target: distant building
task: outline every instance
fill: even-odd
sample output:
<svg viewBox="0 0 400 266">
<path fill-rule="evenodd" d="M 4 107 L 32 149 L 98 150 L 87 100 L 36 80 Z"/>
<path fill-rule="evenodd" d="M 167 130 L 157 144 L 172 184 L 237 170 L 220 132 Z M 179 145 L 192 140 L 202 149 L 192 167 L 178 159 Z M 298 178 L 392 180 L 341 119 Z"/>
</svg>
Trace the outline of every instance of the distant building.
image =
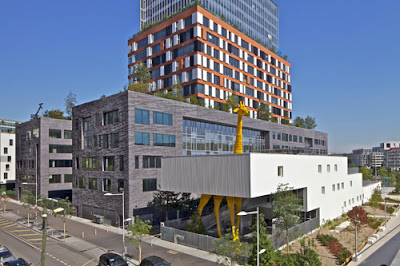
<svg viewBox="0 0 400 266">
<path fill-rule="evenodd" d="M 390 168 L 391 170 L 400 171 L 400 148 L 391 148 L 390 150 L 386 150 L 385 152 L 384 159 L 384 163 L 386 168 Z"/>
<path fill-rule="evenodd" d="M 17 145 L 16 156 L 17 165 L 16 176 L 16 188 L 19 199 L 25 190 L 29 190 L 34 196 L 36 188 L 38 194 L 49 198 L 58 197 L 67 197 L 71 198 L 72 190 L 72 122 L 68 120 L 55 119 L 43 117 L 39 117 L 18 125 L 16 131 L 16 141 Z"/>
<path fill-rule="evenodd" d="M 389 142 L 385 142 L 380 144 L 380 147 L 382 151 L 386 151 L 394 148 L 400 148 L 400 141 L 391 141 Z"/>
<path fill-rule="evenodd" d="M 203 7 L 222 18 L 231 24 L 242 30 L 248 35 L 255 40 L 259 39 L 263 43 L 279 48 L 279 8 L 277 3 L 272 0 L 255 0 L 249 1 L 239 0 L 235 1 L 217 0 L 199 0 Z M 192 0 L 172 0 L 168 1 L 160 0 L 140 0 L 140 18 L 141 28 L 145 28 L 146 25 L 159 21 L 178 12 L 196 1 Z"/>
<path fill-rule="evenodd" d="M 15 177 L 16 153 L 15 133 L 10 133 L 0 132 L 0 188 L 10 190 L 14 189 L 15 185 Z"/>
<path fill-rule="evenodd" d="M 4 119 L 0 118 L 0 132 L 9 133 L 15 133 L 15 128 L 18 123 L 20 123 L 19 121 L 8 119 Z"/>
<path fill-rule="evenodd" d="M 350 162 L 358 167 L 367 166 L 371 166 L 370 155 L 372 153 L 372 149 L 358 149 L 351 152 L 353 153 L 349 155 L 350 161 Z"/>
<path fill-rule="evenodd" d="M 120 224 L 121 214 L 121 196 L 104 196 L 105 193 L 117 193 L 124 187 L 126 217 L 139 215 L 155 222 L 154 211 L 146 206 L 153 198 L 153 194 L 159 187 L 163 156 L 219 154 L 229 154 L 233 152 L 236 135 L 237 115 L 200 106 L 136 92 L 127 91 L 73 107 L 73 203 L 77 208 L 77 215 L 89 219 L 96 215 L 103 216 L 105 222 L 113 225 Z M 327 133 L 243 117 L 243 152 L 259 152 L 307 154 L 328 154 L 328 137 Z"/>
</svg>

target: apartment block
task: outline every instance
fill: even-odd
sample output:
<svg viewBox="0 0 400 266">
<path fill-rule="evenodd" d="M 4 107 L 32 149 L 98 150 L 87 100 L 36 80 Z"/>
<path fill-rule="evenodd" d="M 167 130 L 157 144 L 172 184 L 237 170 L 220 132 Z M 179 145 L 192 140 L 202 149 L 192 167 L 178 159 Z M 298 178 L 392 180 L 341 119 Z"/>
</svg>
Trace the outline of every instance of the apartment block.
<svg viewBox="0 0 400 266">
<path fill-rule="evenodd" d="M 260 40 L 260 42 L 268 44 L 270 46 L 279 47 L 279 8 L 276 2 L 272 0 L 252 0 L 248 1 L 240 0 L 200 0 L 199 3 L 206 9 L 234 25 L 255 40 Z M 142 29 L 151 24 L 161 20 L 176 13 L 194 3 L 196 0 L 172 0 L 168 1 L 158 0 L 140 0 L 140 20 Z"/>
<path fill-rule="evenodd" d="M 255 118 L 260 104 L 265 103 L 279 123 L 283 120 L 290 121 L 292 117 L 292 92 L 290 70 L 291 64 L 285 60 L 229 24 L 201 7 L 196 5 L 138 34 L 128 41 L 128 74 L 131 82 L 135 82 L 131 76 L 134 70 L 134 65 L 140 62 L 145 63 L 151 72 L 152 80 L 149 93 L 171 90 L 172 85 L 181 82 L 183 87 L 183 96 L 187 98 L 193 95 L 205 103 L 205 106 L 222 110 L 223 106 L 230 95 L 235 95 L 248 107 L 251 118 Z"/>
<path fill-rule="evenodd" d="M 141 93 L 126 91 L 108 97 L 76 106 L 73 110 L 73 203 L 77 208 L 77 215 L 91 220 L 94 214 L 104 216 L 104 222 L 114 225 L 120 224 L 122 213 L 122 200 L 118 193 L 122 187 L 125 192 L 125 216 L 146 215 L 146 219 L 152 220 L 152 211 L 146 206 L 153 198 L 153 194 L 159 187 L 161 181 L 162 157 L 171 156 L 217 154 L 232 154 L 236 135 L 237 115 L 221 111 Z M 322 132 L 243 117 L 243 149 L 245 153 L 254 152 L 276 152 L 322 154 L 328 154 L 328 135 Z M 114 196 L 105 196 L 106 193 L 118 194 Z"/>
<path fill-rule="evenodd" d="M 15 133 L 15 128 L 18 123 L 20 123 L 19 121 L 8 119 L 4 119 L 0 118 L 0 132 L 9 133 Z"/>
<path fill-rule="evenodd" d="M 16 153 L 15 149 L 16 145 L 15 140 L 15 133 L 8 133 L 0 132 L 0 188 L 9 190 L 14 189 L 15 183 L 15 171 Z"/>
<path fill-rule="evenodd" d="M 39 117 L 18 125 L 16 129 L 16 141 L 17 145 L 16 156 L 16 189 L 19 199 L 25 190 L 30 191 L 33 195 L 37 194 L 52 198 L 57 197 L 66 198 L 67 196 L 71 198 L 72 192 L 72 121 L 68 120 L 55 119 L 43 117 Z"/>
</svg>

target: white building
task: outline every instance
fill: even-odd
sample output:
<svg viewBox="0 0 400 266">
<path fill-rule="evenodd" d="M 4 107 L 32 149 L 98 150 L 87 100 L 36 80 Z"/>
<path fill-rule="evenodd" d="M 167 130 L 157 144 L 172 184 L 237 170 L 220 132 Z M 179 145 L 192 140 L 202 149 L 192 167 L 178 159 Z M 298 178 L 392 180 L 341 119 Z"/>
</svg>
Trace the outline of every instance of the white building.
<svg viewBox="0 0 400 266">
<path fill-rule="evenodd" d="M 296 194 L 303 199 L 303 221 L 319 217 L 319 224 L 339 216 L 354 207 L 368 201 L 374 189 L 380 187 L 380 183 L 371 183 L 367 186 L 363 186 L 362 173 L 348 174 L 347 157 L 274 154 L 252 153 L 248 154 L 240 154 L 205 156 L 171 157 L 163 158 L 163 166 L 161 186 L 162 190 L 226 196 L 241 198 L 248 203 L 241 206 L 245 210 L 258 206 L 267 219 L 273 219 L 271 201 L 271 194 L 275 193 L 279 184 L 288 184 L 296 190 Z"/>
<path fill-rule="evenodd" d="M 382 151 L 386 151 L 394 148 L 400 148 L 400 141 L 388 141 L 390 142 L 385 142 L 380 144 L 380 147 Z"/>
<path fill-rule="evenodd" d="M 15 133 L 8 133 L 0 132 L 0 188 L 5 189 L 14 189 L 15 183 L 15 162 L 16 162 L 15 158 L 16 154 L 15 145 L 16 147 L 15 140 Z"/>
</svg>

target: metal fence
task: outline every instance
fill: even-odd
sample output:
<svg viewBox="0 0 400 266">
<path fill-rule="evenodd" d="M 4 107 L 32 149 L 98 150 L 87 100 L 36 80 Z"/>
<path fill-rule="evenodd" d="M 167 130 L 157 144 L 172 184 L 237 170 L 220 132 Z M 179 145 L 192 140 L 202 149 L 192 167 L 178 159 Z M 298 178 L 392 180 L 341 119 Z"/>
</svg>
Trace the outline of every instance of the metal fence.
<svg viewBox="0 0 400 266">
<path fill-rule="evenodd" d="M 198 234 L 190 232 L 164 226 L 161 226 L 160 230 L 161 234 L 161 239 L 183 245 L 211 252 L 213 251 L 212 245 L 212 241 L 216 239 L 216 238 L 210 236 Z"/>
<path fill-rule="evenodd" d="M 304 234 L 306 234 L 319 227 L 319 218 L 317 215 L 317 217 L 297 225 L 289 229 L 289 241 L 292 241 L 296 239 L 300 236 Z M 286 244 L 286 232 L 279 232 L 274 230 L 273 234 L 271 239 L 275 248 L 277 248 L 281 247 Z"/>
</svg>

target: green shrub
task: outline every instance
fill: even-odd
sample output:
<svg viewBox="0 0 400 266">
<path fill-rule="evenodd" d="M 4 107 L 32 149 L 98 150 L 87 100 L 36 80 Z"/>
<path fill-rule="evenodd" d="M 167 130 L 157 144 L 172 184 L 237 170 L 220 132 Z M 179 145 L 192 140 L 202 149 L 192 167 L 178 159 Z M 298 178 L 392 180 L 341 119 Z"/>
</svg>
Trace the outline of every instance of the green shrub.
<svg viewBox="0 0 400 266">
<path fill-rule="evenodd" d="M 324 234 L 319 234 L 318 233 L 317 238 L 321 243 L 324 246 L 328 246 L 330 241 L 337 242 L 338 242 L 338 239 L 330 235 Z"/>
<path fill-rule="evenodd" d="M 350 251 L 347 248 L 343 247 L 342 248 L 341 252 L 337 255 L 338 260 L 339 258 L 340 264 L 344 264 L 343 263 L 347 261 L 345 260 L 351 256 L 351 255 Z"/>
</svg>

